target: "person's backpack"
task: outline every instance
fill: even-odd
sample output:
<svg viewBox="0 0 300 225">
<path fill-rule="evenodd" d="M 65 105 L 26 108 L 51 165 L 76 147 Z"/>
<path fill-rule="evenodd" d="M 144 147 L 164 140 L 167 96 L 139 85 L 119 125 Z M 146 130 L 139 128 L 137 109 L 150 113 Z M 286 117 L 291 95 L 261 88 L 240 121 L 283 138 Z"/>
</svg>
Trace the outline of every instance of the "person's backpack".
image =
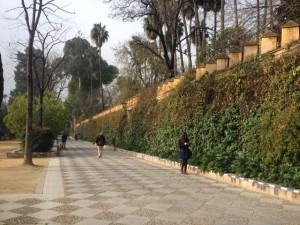
<svg viewBox="0 0 300 225">
<path fill-rule="evenodd" d="M 101 136 L 101 138 L 99 138 L 98 142 L 97 140 L 97 145 L 104 146 L 104 140 Z"/>
</svg>

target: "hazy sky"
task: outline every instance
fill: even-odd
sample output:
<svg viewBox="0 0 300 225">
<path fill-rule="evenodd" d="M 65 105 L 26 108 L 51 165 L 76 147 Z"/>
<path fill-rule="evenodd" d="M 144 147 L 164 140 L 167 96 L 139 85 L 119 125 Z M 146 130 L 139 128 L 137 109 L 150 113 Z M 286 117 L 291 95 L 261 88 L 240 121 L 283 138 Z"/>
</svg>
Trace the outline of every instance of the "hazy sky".
<svg viewBox="0 0 300 225">
<path fill-rule="evenodd" d="M 125 23 L 115 19 L 109 18 L 110 10 L 108 5 L 102 3 L 102 0 L 56 0 L 55 3 L 60 6 L 71 4 L 66 9 L 76 13 L 73 15 L 67 15 L 71 21 L 72 30 L 68 34 L 68 39 L 75 37 L 78 33 L 78 31 L 82 32 L 83 38 L 87 39 L 92 45 L 95 45 L 91 42 L 90 35 L 90 31 L 95 23 L 100 23 L 105 26 L 109 34 L 108 42 L 103 45 L 102 50 L 102 57 L 110 64 L 117 65 L 114 59 L 112 47 L 116 47 L 119 43 L 130 39 L 131 35 L 143 32 L 142 26 L 140 22 L 132 23 Z M 4 17 L 13 17 L 16 12 L 8 12 L 8 10 L 16 7 L 17 6 L 21 6 L 21 0 L 0 0 L 0 53 L 1 51 L 4 70 L 4 93 L 8 95 L 15 86 L 14 81 L 14 75 L 13 73 L 15 65 L 14 61 L 10 57 L 15 45 L 10 43 L 15 43 L 18 41 L 26 41 L 28 36 L 26 32 L 17 27 L 15 23 L 9 21 Z M 27 0 L 28 4 L 33 0 Z"/>
</svg>

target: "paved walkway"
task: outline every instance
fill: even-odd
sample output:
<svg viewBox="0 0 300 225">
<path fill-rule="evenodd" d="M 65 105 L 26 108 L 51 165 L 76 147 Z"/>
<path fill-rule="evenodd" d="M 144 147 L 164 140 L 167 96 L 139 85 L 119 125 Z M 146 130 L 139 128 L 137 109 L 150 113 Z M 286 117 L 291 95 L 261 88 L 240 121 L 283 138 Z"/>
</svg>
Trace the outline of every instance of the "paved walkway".
<svg viewBox="0 0 300 225">
<path fill-rule="evenodd" d="M 103 158 L 98 160 L 96 149 L 91 143 L 80 141 L 68 140 L 67 149 L 61 152 L 60 157 L 51 159 L 49 168 L 44 183 L 39 190 L 40 194 L 6 194 L 0 195 L 0 225 L 7 224 L 42 224 L 113 225 L 216 225 L 300 225 L 300 205 L 295 203 L 269 196 L 249 191 L 245 189 L 197 175 L 183 175 L 176 169 L 155 164 L 128 156 L 109 150 L 105 150 Z"/>
</svg>

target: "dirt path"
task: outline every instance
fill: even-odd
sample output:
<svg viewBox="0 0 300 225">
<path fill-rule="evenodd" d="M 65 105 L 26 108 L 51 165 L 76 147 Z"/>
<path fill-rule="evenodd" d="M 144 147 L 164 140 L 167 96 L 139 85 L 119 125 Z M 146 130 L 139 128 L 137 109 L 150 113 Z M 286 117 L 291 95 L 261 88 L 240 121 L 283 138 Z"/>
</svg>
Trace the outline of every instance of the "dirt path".
<svg viewBox="0 0 300 225">
<path fill-rule="evenodd" d="M 13 159 L 7 158 L 7 152 L 14 150 L 16 150 L 20 148 L 18 140 L 6 140 L 4 141 L 0 141 L 0 193 L 34 193 L 39 183 L 43 178 L 47 169 L 49 158 L 33 158 L 33 162 L 35 166 L 26 166 L 22 165 L 23 163 L 23 159 Z"/>
<path fill-rule="evenodd" d="M 16 150 L 20 148 L 20 141 L 15 139 L 13 140 L 3 140 L 5 141 L 1 140 L 0 143 L 0 159 L 7 158 L 7 152 L 14 150 Z"/>
</svg>

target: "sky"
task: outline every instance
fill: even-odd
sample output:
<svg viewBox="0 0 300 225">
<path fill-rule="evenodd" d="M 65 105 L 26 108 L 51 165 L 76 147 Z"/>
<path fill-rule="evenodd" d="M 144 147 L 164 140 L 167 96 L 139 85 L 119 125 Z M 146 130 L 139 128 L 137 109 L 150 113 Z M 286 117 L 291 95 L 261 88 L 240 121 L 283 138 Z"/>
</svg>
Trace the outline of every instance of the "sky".
<svg viewBox="0 0 300 225">
<path fill-rule="evenodd" d="M 112 49 L 122 42 L 129 40 L 132 35 L 143 32 L 141 22 L 136 22 L 132 23 L 128 22 L 123 22 L 119 20 L 110 18 L 111 9 L 109 5 L 102 3 L 102 0 L 55 0 L 55 3 L 60 6 L 68 5 L 65 9 L 71 12 L 75 12 L 75 14 L 66 16 L 71 22 L 72 29 L 68 32 L 67 40 L 76 36 L 79 32 L 83 35 L 80 37 L 87 39 L 91 45 L 95 46 L 90 39 L 90 31 L 95 23 L 100 23 L 105 26 L 109 34 L 108 40 L 101 49 L 101 53 L 104 60 L 113 65 L 118 66 L 116 61 L 114 59 L 114 55 Z M 28 35 L 24 29 L 17 26 L 15 22 L 7 20 L 7 16 L 11 18 L 16 16 L 17 11 L 8 11 L 21 5 L 21 0 L 0 0 L 0 51 L 2 56 L 2 60 L 4 72 L 4 94 L 9 95 L 10 91 L 15 88 L 14 73 L 15 61 L 14 63 L 12 52 L 15 52 L 16 45 L 12 43 L 16 43 L 19 41 L 25 41 L 28 39 Z M 29 3 L 33 0 L 25 0 Z M 19 49 L 23 50 L 24 48 Z"/>
</svg>

